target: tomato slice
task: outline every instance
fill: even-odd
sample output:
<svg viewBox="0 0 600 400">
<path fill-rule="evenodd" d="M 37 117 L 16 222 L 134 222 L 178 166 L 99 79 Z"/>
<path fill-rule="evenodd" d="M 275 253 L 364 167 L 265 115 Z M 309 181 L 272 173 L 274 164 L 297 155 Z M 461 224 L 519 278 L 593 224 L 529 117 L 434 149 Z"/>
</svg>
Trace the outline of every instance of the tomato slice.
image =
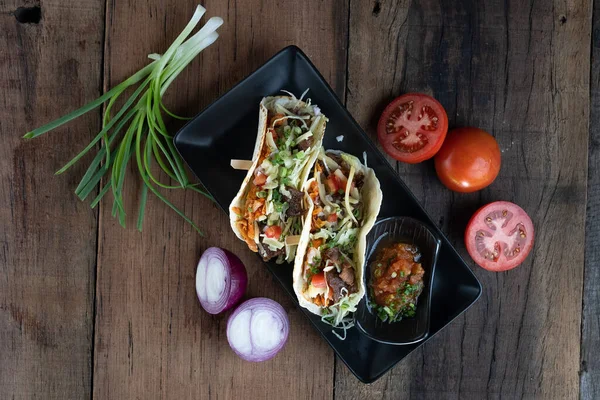
<svg viewBox="0 0 600 400">
<path fill-rule="evenodd" d="M 433 157 L 441 147 L 448 129 L 448 120 L 446 112 L 442 105 L 436 100 L 428 95 L 416 93 L 402 95 L 394 100 L 386 107 L 379 120 L 377 131 L 379 141 L 389 155 L 399 161 L 410 163 L 418 163 Z"/>
<path fill-rule="evenodd" d="M 326 282 L 325 277 L 323 272 L 322 272 L 312 276 L 311 280 L 311 284 L 316 288 L 326 288 L 327 283 Z"/>
<path fill-rule="evenodd" d="M 509 270 L 519 265 L 526 259 L 534 244 L 534 228 L 531 219 L 523 209 L 514 203 L 503 201 L 498 201 L 486 205 L 475 212 L 468 224 L 465 234 L 465 242 L 469 254 L 478 265 L 485 269 L 497 272 Z"/>
<path fill-rule="evenodd" d="M 276 225 L 271 225 L 273 226 L 268 226 L 265 231 L 265 233 L 266 237 L 271 238 L 279 239 L 279 236 L 280 238 L 282 232 L 282 228 L 281 227 Z"/>
</svg>

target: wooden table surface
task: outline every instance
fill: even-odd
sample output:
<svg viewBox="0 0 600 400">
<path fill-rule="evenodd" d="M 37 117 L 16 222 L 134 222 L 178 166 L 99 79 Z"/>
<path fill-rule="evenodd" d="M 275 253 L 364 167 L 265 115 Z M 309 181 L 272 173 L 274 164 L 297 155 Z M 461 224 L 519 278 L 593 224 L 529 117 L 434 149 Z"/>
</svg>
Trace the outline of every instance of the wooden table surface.
<svg viewBox="0 0 600 400">
<path fill-rule="evenodd" d="M 504 157 L 500 176 L 492 186 L 474 194 L 451 193 L 438 182 L 431 162 L 415 165 L 395 164 L 397 171 L 463 256 L 467 257 L 462 238 L 467 219 L 478 206 L 497 199 L 519 203 L 533 219 L 537 236 L 534 250 L 522 267 L 507 273 L 489 273 L 471 265 L 485 288 L 479 302 L 374 384 L 362 385 L 336 357 L 254 255 L 230 231 L 226 214 L 196 192 L 172 192 L 167 195 L 206 231 L 204 239 L 156 198 L 150 198 L 143 233 L 136 231 L 133 211 L 124 230 L 111 215 L 111 199 L 93 210 L 73 194 L 86 163 L 57 178 L 54 173 L 90 141 L 102 124 L 99 110 L 32 142 L 21 139 L 24 133 L 90 101 L 147 63 L 146 54 L 164 51 L 191 17 L 195 1 L 155 0 L 5 0 L 0 3 L 0 365 L 0 399 L 132 399 L 137 398 L 276 399 L 429 399 L 600 399 L 600 97 L 600 14 L 590 0 L 553 0 L 276 1 L 272 0 L 206 1 L 207 15 L 224 17 L 219 40 L 188 67 L 168 92 L 167 104 L 179 114 L 194 115 L 285 46 L 295 43 L 307 53 L 362 127 L 374 138 L 376 121 L 385 104 L 398 94 L 415 91 L 433 94 L 447 110 L 451 126 L 475 125 L 495 134 Z M 229 349 L 225 335 L 226 317 L 209 315 L 200 308 L 194 290 L 195 267 L 200 254 L 207 246 L 224 246 L 239 255 L 249 269 L 249 296 L 269 296 L 282 304 L 291 317 L 289 344 L 274 360 L 258 364 L 244 363 Z M 135 199 L 141 186 L 131 179 L 126 187 L 127 196 Z"/>
</svg>

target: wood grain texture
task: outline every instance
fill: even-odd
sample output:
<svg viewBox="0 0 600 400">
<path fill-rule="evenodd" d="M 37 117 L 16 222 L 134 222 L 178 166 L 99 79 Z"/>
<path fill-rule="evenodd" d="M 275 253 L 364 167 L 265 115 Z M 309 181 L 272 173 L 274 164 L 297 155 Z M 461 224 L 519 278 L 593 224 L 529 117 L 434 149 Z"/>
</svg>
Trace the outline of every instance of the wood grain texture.
<svg viewBox="0 0 600 400">
<path fill-rule="evenodd" d="M 53 176 L 56 171 L 83 148 L 99 129 L 100 113 L 92 113 L 46 136 L 30 141 L 21 139 L 25 133 L 100 95 L 103 19 L 103 0 L 27 2 L 28 7 L 41 7 L 41 18 L 38 23 L 27 23 L 29 16 L 15 12 L 24 3 L 10 0 L 0 3 L 0 139 L 0 247 L 0 399 L 65 399 L 86 398 L 90 397 L 93 318 L 94 276 L 97 232 L 96 212 L 78 200 L 73 192 L 84 169 L 82 164 L 61 176 Z"/>
<path fill-rule="evenodd" d="M 600 2 L 595 2 L 593 14 L 593 35 L 591 45 L 592 52 L 590 92 L 590 132 L 588 162 L 587 208 L 586 229 L 586 242 L 583 309 L 582 322 L 581 375 L 581 392 L 580 399 L 585 400 L 592 400 L 600 398 L 600 270 L 600 249 L 598 245 L 600 241 Z"/>
<path fill-rule="evenodd" d="M 207 236 L 202 239 L 182 220 L 155 198 L 149 198 L 143 234 L 134 229 L 134 217 L 129 218 L 129 229 L 123 230 L 110 216 L 110 204 L 102 206 L 100 223 L 95 360 L 93 393 L 96 398 L 169 398 L 251 399 L 276 398 L 331 398 L 333 391 L 333 356 L 331 350 L 273 280 L 262 263 L 230 230 L 227 214 L 194 192 L 169 192 L 168 196 L 199 224 Z M 219 15 L 225 19 L 219 39 L 193 62 L 170 89 L 167 104 L 178 114 L 193 115 L 251 72 L 284 46 L 296 43 L 304 49 L 341 96 L 344 92 L 346 51 L 345 47 L 347 10 L 344 2 L 300 2 L 283 5 L 279 2 L 254 0 L 242 2 L 206 1 L 208 16 Z M 201 309 L 195 295 L 194 284 L 196 264 L 201 253 L 209 246 L 224 247 L 238 254 L 248 269 L 250 283 L 247 297 L 265 296 L 280 302 L 289 314 L 291 325 L 290 338 L 284 350 L 273 361 L 257 364 L 245 363 L 231 352 L 226 339 L 226 315 L 211 316 Z M 140 2 L 109 2 L 107 17 L 107 35 L 106 72 L 111 86 L 141 67 L 147 53 L 164 50 L 190 18 L 195 1 Z M 129 181 L 126 196 L 135 198 L 140 186 Z M 256 127 L 248 127 L 248 134 L 254 135 Z"/>
<path fill-rule="evenodd" d="M 580 324 L 583 278 L 589 98 L 589 49 L 591 26 L 591 1 L 442 1 L 366 2 L 351 0 L 347 98 L 348 109 L 374 138 L 376 121 L 383 108 L 395 95 L 412 91 L 432 93 L 447 109 L 451 126 L 479 126 L 495 135 L 503 152 L 503 167 L 495 184 L 475 194 L 455 194 L 445 190 L 436 179 L 431 161 L 415 166 L 397 164 L 397 171 L 467 260 L 462 237 L 468 218 L 480 205 L 497 200 L 515 201 L 529 213 L 536 227 L 536 247 L 521 268 L 507 273 L 491 274 L 474 267 L 485 288 L 482 297 L 474 307 L 375 384 L 363 387 L 345 368 L 337 368 L 335 398 L 435 399 L 576 398 L 579 392 Z"/>
</svg>

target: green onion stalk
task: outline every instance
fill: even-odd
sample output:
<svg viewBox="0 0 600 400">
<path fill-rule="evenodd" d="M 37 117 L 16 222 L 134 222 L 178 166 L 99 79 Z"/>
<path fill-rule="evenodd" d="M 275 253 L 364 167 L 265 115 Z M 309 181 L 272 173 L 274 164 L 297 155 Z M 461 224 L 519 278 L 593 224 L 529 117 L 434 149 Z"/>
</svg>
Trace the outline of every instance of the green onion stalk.
<svg viewBox="0 0 600 400">
<path fill-rule="evenodd" d="M 158 189 L 191 189 L 213 200 L 212 196 L 196 184 L 191 183 L 182 161 L 173 144 L 173 137 L 168 133 L 163 117 L 163 112 L 176 119 L 184 119 L 167 110 L 162 101 L 163 95 L 172 82 L 195 57 L 218 38 L 217 28 L 223 24 L 222 18 L 212 17 L 194 34 L 190 36 L 206 11 L 202 6 L 198 6 L 188 24 L 163 55 L 150 54 L 151 63 L 95 100 L 68 114 L 28 133 L 24 137 L 28 139 L 35 138 L 64 124 L 106 103 L 102 121 L 102 129 L 84 149 L 55 174 L 62 174 L 100 143 L 99 149 L 74 192 L 83 201 L 105 180 L 104 185 L 90 204 L 95 208 L 107 192 L 112 191 L 114 200 L 112 210 L 113 217 L 118 217 L 119 222 L 124 228 L 126 215 L 123 199 L 123 187 L 128 163 L 134 155 L 140 177 L 143 181 L 136 227 L 141 231 L 148 191 L 154 194 L 202 234 L 198 226 L 162 194 Z M 152 162 L 157 163 L 165 174 L 172 179 L 173 184 L 163 184 L 151 171 Z M 120 95 L 129 88 L 135 90 L 116 114 L 112 115 L 112 109 Z"/>
</svg>

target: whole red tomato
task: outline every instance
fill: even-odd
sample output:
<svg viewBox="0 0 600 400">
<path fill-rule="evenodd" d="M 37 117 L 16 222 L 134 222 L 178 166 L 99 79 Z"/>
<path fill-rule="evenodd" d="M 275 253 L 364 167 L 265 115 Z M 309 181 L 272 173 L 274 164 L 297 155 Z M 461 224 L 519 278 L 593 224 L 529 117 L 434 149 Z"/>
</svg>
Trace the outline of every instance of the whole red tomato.
<svg viewBox="0 0 600 400">
<path fill-rule="evenodd" d="M 438 177 L 445 186 L 454 191 L 461 192 L 473 192 L 486 187 L 492 183 L 498 175 L 501 164 L 501 154 L 498 144 L 493 136 L 483 130 L 472 127 L 456 128 L 449 132 L 441 148 L 435 157 L 435 166 Z"/>
</svg>

